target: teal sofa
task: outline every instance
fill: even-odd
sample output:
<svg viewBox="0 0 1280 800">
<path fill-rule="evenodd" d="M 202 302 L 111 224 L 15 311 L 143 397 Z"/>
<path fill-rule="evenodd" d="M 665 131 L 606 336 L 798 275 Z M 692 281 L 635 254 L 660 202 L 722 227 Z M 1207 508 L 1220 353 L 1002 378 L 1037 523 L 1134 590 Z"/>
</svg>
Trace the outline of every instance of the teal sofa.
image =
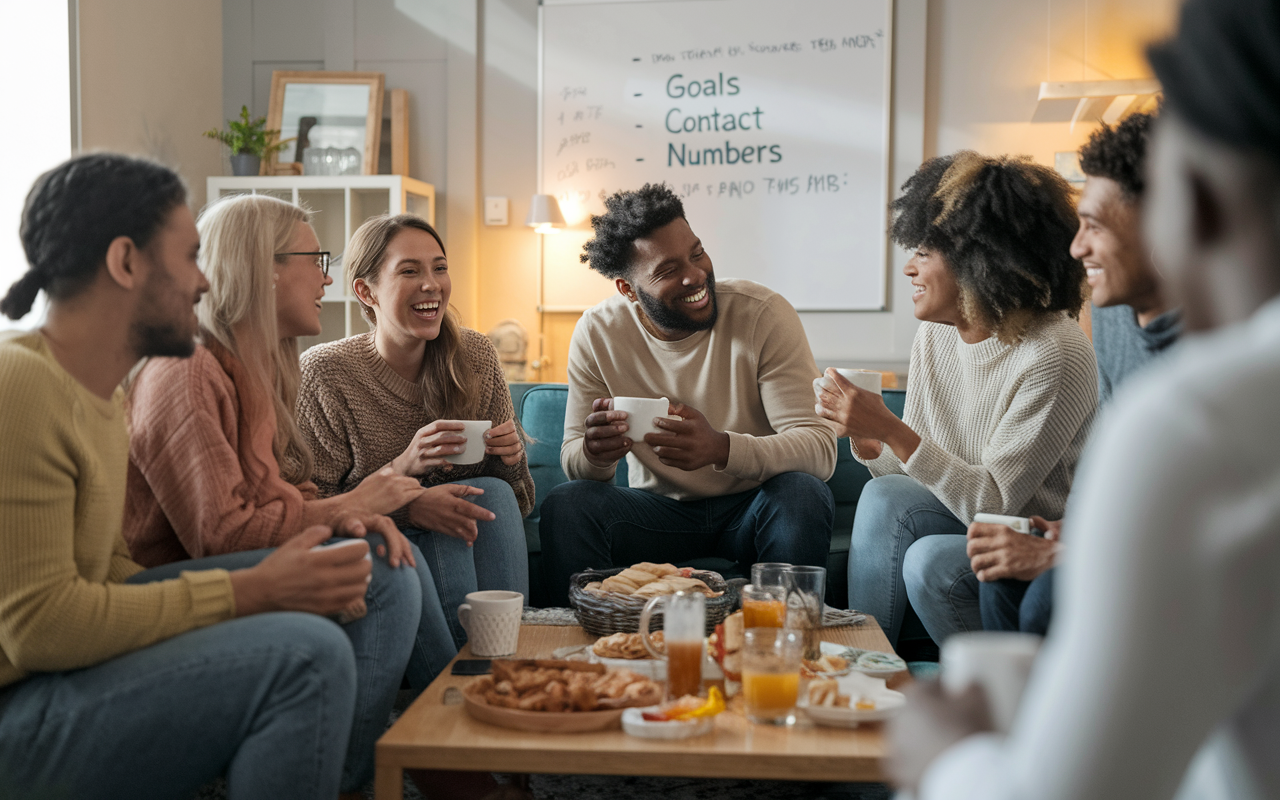
<svg viewBox="0 0 1280 800">
<path fill-rule="evenodd" d="M 529 465 L 536 488 L 536 505 L 524 524 L 528 546 L 532 605 L 539 607 L 546 605 L 540 565 L 541 547 L 538 527 L 542 500 L 553 487 L 568 480 L 560 466 L 560 453 L 568 391 L 567 384 L 545 383 L 514 383 L 510 385 L 516 414 L 528 435 L 534 440 L 528 447 Z M 847 604 L 846 571 L 851 531 L 857 503 L 863 487 L 871 478 L 869 470 L 852 458 L 847 439 L 840 439 L 838 446 L 836 471 L 828 481 L 835 503 L 834 522 L 827 565 L 828 573 L 827 598 L 831 605 L 842 608 Z M 717 557 L 692 561 L 688 565 L 718 571 L 728 578 L 742 576 L 741 566 Z M 905 390 L 884 390 L 883 395 L 887 406 L 901 418 L 905 401 Z M 627 486 L 627 464 L 619 462 L 615 483 Z M 904 635 L 915 625 L 909 625 L 904 628 Z"/>
</svg>

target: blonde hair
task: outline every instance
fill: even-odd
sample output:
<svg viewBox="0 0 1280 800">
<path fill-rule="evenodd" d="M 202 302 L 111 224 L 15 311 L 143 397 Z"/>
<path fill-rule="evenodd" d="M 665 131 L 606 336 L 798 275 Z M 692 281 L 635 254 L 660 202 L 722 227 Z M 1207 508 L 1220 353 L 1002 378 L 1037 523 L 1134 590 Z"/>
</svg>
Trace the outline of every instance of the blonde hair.
<svg viewBox="0 0 1280 800">
<path fill-rule="evenodd" d="M 273 449 L 283 479 L 297 485 L 310 479 L 315 460 L 297 425 L 295 405 L 301 378 L 297 338 L 279 338 L 274 287 L 277 253 L 287 248 L 299 223 L 310 223 L 311 213 L 288 202 L 264 195 L 238 195 L 216 202 L 204 210 L 197 221 L 201 242 L 199 263 L 211 287 L 196 309 L 204 338 L 215 340 L 245 366 L 251 385 L 237 389 L 244 396 L 270 396 L 276 419 Z"/>
<path fill-rule="evenodd" d="M 425 343 L 423 359 L 418 378 L 427 415 L 432 419 L 470 419 L 477 407 L 478 383 L 474 372 L 467 363 L 462 343 L 462 325 L 451 305 L 444 312 L 438 337 Z M 352 293 L 358 298 L 354 288 L 356 280 L 363 280 L 368 286 L 376 286 L 389 244 L 401 232 L 408 229 L 418 229 L 431 235 L 445 252 L 442 240 L 432 226 L 420 217 L 410 214 L 384 215 L 370 218 L 355 231 L 346 249 L 344 260 L 351 281 Z M 359 299 L 363 317 L 376 328 L 376 310 Z"/>
</svg>

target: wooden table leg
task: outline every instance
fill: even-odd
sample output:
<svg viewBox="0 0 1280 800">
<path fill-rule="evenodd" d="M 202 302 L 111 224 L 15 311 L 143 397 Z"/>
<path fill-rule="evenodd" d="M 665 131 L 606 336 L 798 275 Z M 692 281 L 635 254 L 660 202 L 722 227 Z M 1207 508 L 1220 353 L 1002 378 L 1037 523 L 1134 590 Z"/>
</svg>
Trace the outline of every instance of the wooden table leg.
<svg viewBox="0 0 1280 800">
<path fill-rule="evenodd" d="M 401 767 L 395 766 L 377 765 L 375 779 L 375 800 L 403 800 L 403 771 Z"/>
</svg>

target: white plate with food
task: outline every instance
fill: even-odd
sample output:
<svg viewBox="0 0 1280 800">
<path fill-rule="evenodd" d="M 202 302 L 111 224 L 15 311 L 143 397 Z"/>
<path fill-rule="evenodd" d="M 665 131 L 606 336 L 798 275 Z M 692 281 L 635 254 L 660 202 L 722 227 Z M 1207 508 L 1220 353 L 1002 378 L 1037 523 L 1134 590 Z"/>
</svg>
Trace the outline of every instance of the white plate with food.
<svg viewBox="0 0 1280 800">
<path fill-rule="evenodd" d="M 907 663 L 897 655 L 880 651 L 867 650 L 825 641 L 821 643 L 821 653 L 825 656 L 829 655 L 847 662 L 850 668 L 845 672 L 856 671 L 877 678 L 887 678 L 907 669 Z"/>
<path fill-rule="evenodd" d="M 900 712 L 906 701 L 904 694 L 886 688 L 884 679 L 871 677 L 855 670 L 846 675 L 836 678 L 810 680 L 807 691 L 798 704 L 815 723 L 823 726 L 853 728 L 867 722 L 878 722 L 891 718 Z"/>
<path fill-rule="evenodd" d="M 703 735 L 712 731 L 714 727 L 714 717 L 705 717 L 686 720 L 651 720 L 645 719 L 644 713 L 658 710 L 659 706 L 652 706 L 647 708 L 627 708 L 622 715 L 622 727 L 627 734 L 641 738 L 674 740 Z"/>
</svg>

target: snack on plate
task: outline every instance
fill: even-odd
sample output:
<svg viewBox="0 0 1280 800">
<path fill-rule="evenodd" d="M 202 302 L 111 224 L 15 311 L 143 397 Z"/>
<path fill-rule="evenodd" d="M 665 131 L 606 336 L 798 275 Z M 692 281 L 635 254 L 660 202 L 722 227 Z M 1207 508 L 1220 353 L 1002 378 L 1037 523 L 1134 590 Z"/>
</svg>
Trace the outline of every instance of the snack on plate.
<svg viewBox="0 0 1280 800">
<path fill-rule="evenodd" d="M 603 658 L 626 659 L 646 659 L 651 657 L 643 643 L 641 633 L 616 633 L 597 640 L 592 647 L 592 652 L 597 656 Z M 657 631 L 650 635 L 651 641 L 660 654 L 666 650 L 663 631 Z"/>
<path fill-rule="evenodd" d="M 604 665 L 562 660 L 513 660 L 499 659 L 492 662 L 492 675 L 478 679 L 472 690 L 490 705 L 521 710 L 559 712 L 574 711 L 589 711 L 651 705 L 661 699 L 662 689 L 658 684 L 629 670 L 606 671 Z"/>
<path fill-rule="evenodd" d="M 708 697 L 704 699 L 693 695 L 687 695 L 676 700 L 665 703 L 650 711 L 644 711 L 642 717 L 645 721 L 662 722 L 692 720 L 715 716 L 724 711 L 726 707 L 724 697 L 717 686 L 711 686 L 708 692 Z"/>
<path fill-rule="evenodd" d="M 850 661 L 842 656 L 824 653 L 816 660 L 803 659 L 802 663 L 801 672 L 802 677 L 811 678 L 824 675 L 837 675 L 847 673 L 850 668 Z"/>
<path fill-rule="evenodd" d="M 741 650 L 744 644 L 744 616 L 742 611 L 737 611 L 727 617 L 722 623 L 718 624 L 708 640 L 708 651 L 724 672 L 726 684 L 726 693 L 730 695 L 736 694 L 736 688 L 741 682 Z"/>
<path fill-rule="evenodd" d="M 859 694 L 855 696 L 840 694 L 838 681 L 831 679 L 818 679 L 811 682 L 808 689 L 808 697 L 810 706 L 814 706 L 834 708 L 846 708 L 859 711 L 873 710 L 877 707 L 874 701 Z"/>
<path fill-rule="evenodd" d="M 651 597 L 670 594 L 680 591 L 701 593 L 710 597 L 720 597 L 722 593 L 711 590 L 704 581 L 691 577 L 692 568 L 678 568 L 669 563 L 659 564 L 641 562 L 601 581 L 588 583 L 583 590 L 597 592 L 613 592 L 640 597 Z"/>
</svg>

